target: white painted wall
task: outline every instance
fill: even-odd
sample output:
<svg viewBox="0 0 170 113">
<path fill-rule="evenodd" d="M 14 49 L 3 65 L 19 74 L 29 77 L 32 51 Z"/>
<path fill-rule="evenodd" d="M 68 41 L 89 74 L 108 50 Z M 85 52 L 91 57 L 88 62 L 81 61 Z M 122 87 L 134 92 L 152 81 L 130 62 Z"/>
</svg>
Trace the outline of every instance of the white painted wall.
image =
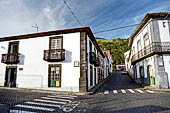
<svg viewBox="0 0 170 113">
<path fill-rule="evenodd" d="M 19 40 L 19 52 L 23 55 L 21 55 L 23 59 L 21 63 L 19 65 L 18 63 L 17 78 L 17 85 L 18 87 L 33 88 L 39 88 L 51 90 L 64 91 L 71 91 L 78 92 L 79 90 L 80 67 L 74 67 L 74 61 L 79 61 L 80 63 L 80 33 L 72 33 L 68 34 L 64 34 L 59 36 L 63 36 L 63 47 L 66 51 L 66 60 L 62 62 L 55 62 L 51 63 L 43 60 L 43 51 L 49 49 L 49 37 L 53 37 L 51 36 L 42 37 L 27 39 Z M 48 64 L 62 64 L 62 73 L 61 84 L 61 88 L 48 88 Z M 2 63 L 0 63 L 0 82 L 1 80 L 0 85 L 3 86 L 4 79 L 5 75 L 5 71 L 6 65 Z M 0 54 L 5 53 L 7 53 L 9 40 L 5 42 L 0 42 L 0 47 L 2 46 L 7 50 L 3 50 L 1 47 L 0 49 Z M 23 68 L 23 70 L 19 72 L 19 68 Z M 67 56 L 70 55 L 70 57 Z"/>
<path fill-rule="evenodd" d="M 169 81 L 168 82 L 170 87 L 170 55 L 168 54 L 164 54 L 163 56 L 165 69 L 166 76 L 167 76 Z"/>
<path fill-rule="evenodd" d="M 168 20 L 158 20 L 158 23 L 160 32 L 161 42 L 168 42 L 169 41 L 170 43 L 170 36 L 169 31 Z M 164 28 L 163 23 L 164 22 L 166 23 L 164 24 L 165 26 Z"/>
</svg>

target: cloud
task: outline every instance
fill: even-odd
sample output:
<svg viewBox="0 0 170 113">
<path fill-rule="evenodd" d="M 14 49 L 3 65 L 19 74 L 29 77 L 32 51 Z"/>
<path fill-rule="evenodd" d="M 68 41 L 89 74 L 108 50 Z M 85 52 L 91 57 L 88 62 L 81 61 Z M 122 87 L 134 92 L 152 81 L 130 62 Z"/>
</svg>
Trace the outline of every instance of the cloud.
<svg viewBox="0 0 170 113">
<path fill-rule="evenodd" d="M 67 28 L 80 27 L 80 26 L 75 19 L 68 9 L 64 4 L 62 0 L 14 0 L 0 0 L 0 19 L 1 17 L 0 26 L 1 28 L 0 37 L 11 35 L 23 34 L 36 32 L 36 28 L 31 27 L 36 24 L 39 26 L 39 32 L 51 30 L 62 29 Z M 103 30 L 115 28 L 132 24 L 139 23 L 144 16 L 148 12 L 153 12 L 168 11 L 170 10 L 169 5 L 169 0 L 163 0 L 165 1 L 158 0 L 154 1 L 150 0 L 145 1 L 141 0 L 136 1 L 132 0 L 125 1 L 117 0 L 65 0 L 70 7 L 81 23 L 85 26 L 90 26 L 93 32 L 97 32 Z M 108 32 L 99 34 L 94 35 L 98 37 L 115 38 L 120 37 L 125 37 L 131 34 L 135 27 L 131 27 L 133 28 L 129 28 L 118 30 Z"/>
</svg>

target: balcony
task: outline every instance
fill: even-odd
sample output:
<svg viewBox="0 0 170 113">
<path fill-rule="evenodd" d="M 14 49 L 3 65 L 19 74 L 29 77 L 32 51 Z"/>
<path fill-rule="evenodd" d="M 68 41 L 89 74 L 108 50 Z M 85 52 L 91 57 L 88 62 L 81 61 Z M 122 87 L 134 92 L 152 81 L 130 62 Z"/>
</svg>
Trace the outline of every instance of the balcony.
<svg viewBox="0 0 170 113">
<path fill-rule="evenodd" d="M 89 52 L 90 58 L 90 63 L 92 64 L 96 64 L 96 54 L 93 52 Z"/>
<path fill-rule="evenodd" d="M 65 49 L 53 49 L 49 50 L 44 50 L 44 58 L 42 58 L 46 61 L 51 62 L 55 62 L 64 61 L 65 59 Z"/>
<path fill-rule="evenodd" d="M 9 53 L 5 54 L 2 54 L 2 57 L 1 62 L 7 64 L 15 64 L 19 63 L 19 55 L 21 54 L 17 53 Z"/>
<path fill-rule="evenodd" d="M 100 58 L 98 57 L 96 57 L 96 63 L 93 65 L 97 66 L 100 66 Z"/>
<path fill-rule="evenodd" d="M 149 46 L 143 47 L 145 48 L 139 51 L 139 52 L 132 56 L 132 61 L 131 59 L 132 64 L 134 64 L 142 60 L 155 54 L 165 54 L 170 53 L 170 42 L 154 42 L 148 45 Z"/>
</svg>

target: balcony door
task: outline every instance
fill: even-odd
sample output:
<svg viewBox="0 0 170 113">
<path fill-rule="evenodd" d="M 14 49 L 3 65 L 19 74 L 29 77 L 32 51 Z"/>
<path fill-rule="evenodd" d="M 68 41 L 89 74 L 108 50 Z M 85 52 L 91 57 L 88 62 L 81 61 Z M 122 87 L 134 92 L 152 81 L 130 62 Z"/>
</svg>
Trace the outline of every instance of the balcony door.
<svg viewBox="0 0 170 113">
<path fill-rule="evenodd" d="M 19 43 L 20 42 L 10 42 L 9 45 L 8 52 L 9 54 L 13 54 L 18 53 Z"/>
<path fill-rule="evenodd" d="M 63 41 L 63 37 L 59 36 L 57 37 L 50 37 L 50 48 L 49 46 L 50 54 L 50 58 L 53 59 L 57 59 L 55 58 L 60 59 L 62 58 Z"/>
<path fill-rule="evenodd" d="M 49 66 L 49 78 L 48 76 L 49 80 L 49 84 L 48 82 L 50 88 L 51 87 L 61 87 L 61 64 L 52 64 L 50 65 Z"/>
<path fill-rule="evenodd" d="M 17 71 L 17 67 L 15 66 L 7 66 L 6 68 L 5 79 L 4 86 L 11 87 L 16 87 L 16 83 Z"/>
</svg>

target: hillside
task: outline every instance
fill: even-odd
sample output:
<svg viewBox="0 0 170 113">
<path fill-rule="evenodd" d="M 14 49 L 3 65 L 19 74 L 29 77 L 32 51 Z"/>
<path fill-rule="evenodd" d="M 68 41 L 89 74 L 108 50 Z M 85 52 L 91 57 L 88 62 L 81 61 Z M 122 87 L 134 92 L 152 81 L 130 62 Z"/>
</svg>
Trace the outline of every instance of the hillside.
<svg viewBox="0 0 170 113">
<path fill-rule="evenodd" d="M 100 47 L 104 50 L 104 49 L 109 50 L 110 50 L 112 57 L 113 63 L 113 67 L 114 71 L 117 64 L 121 64 L 124 63 L 124 53 L 129 50 L 128 45 L 128 39 L 121 39 L 119 38 L 110 40 L 106 39 L 104 39 L 96 38 L 97 41 Z"/>
</svg>

